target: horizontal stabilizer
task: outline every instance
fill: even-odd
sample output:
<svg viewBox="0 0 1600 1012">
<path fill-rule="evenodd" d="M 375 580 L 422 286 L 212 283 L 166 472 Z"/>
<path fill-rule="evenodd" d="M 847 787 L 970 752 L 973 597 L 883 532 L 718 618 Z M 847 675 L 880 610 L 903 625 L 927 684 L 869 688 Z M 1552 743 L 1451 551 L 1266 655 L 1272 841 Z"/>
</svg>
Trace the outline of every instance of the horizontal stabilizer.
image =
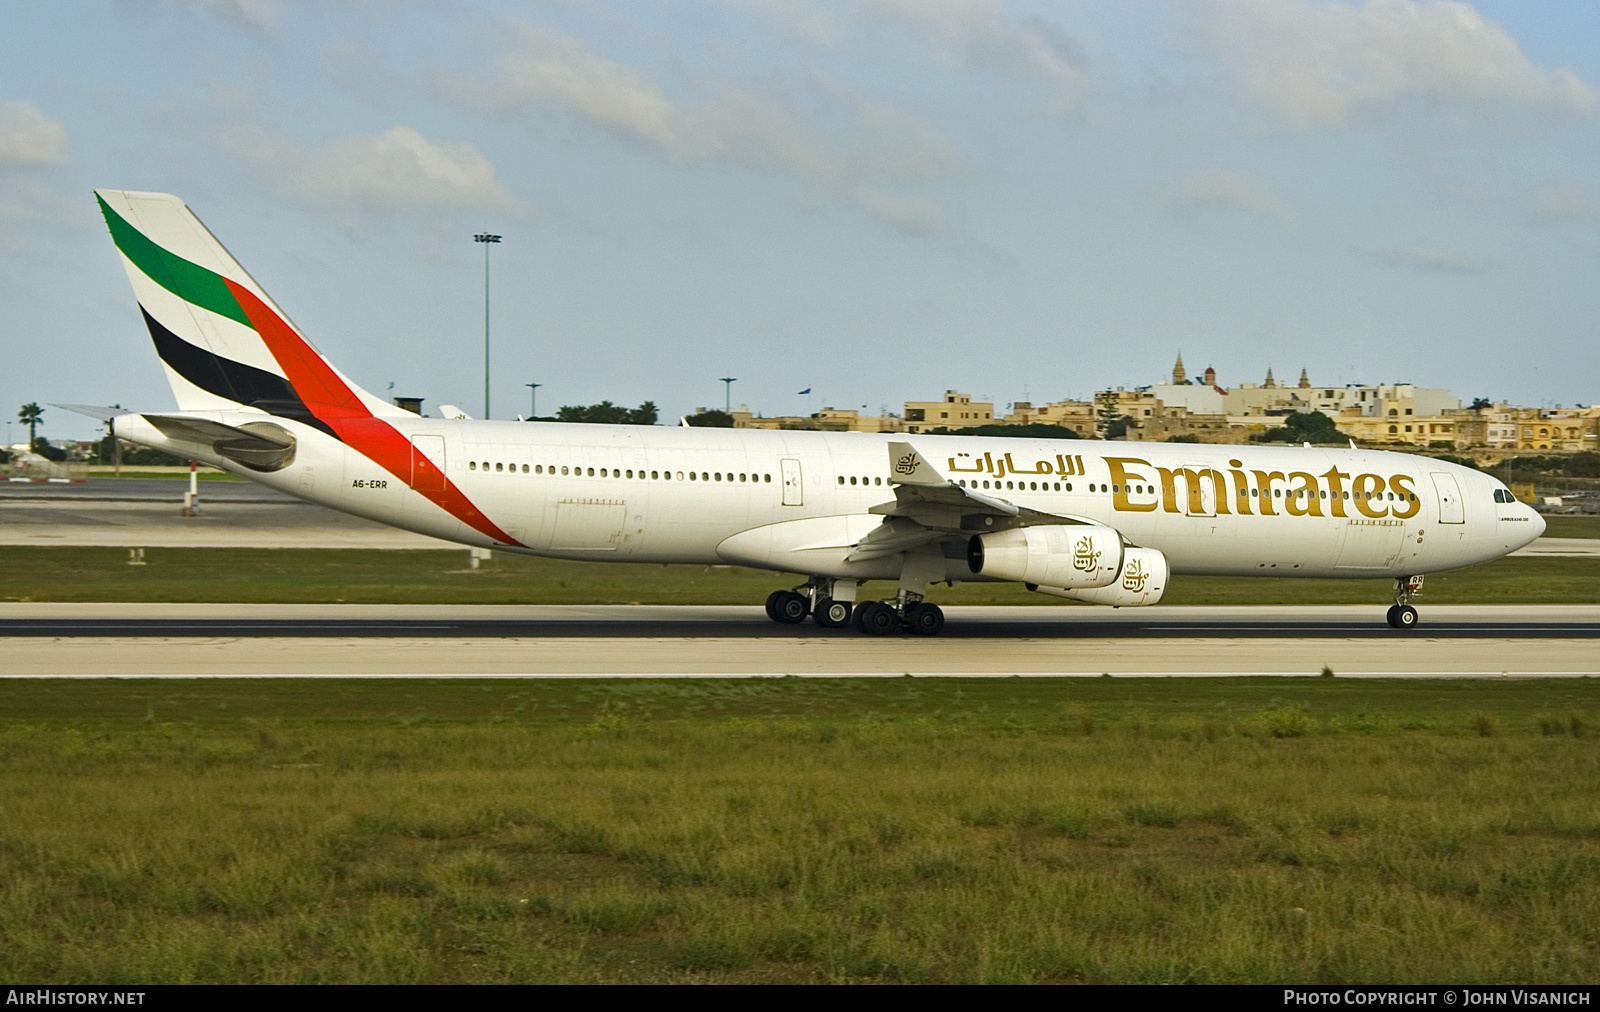
<svg viewBox="0 0 1600 1012">
<path fill-rule="evenodd" d="M 187 415 L 146 413 L 141 416 L 170 440 L 208 446 L 222 457 L 256 471 L 265 472 L 280 470 L 294 461 L 296 438 L 285 429 L 269 422 L 247 422 L 240 426 L 233 426 L 205 418 Z"/>
<path fill-rule="evenodd" d="M 141 415 L 170 439 L 208 445 L 225 440 L 266 449 L 280 449 L 294 444 L 294 438 L 284 430 L 278 429 L 282 435 L 252 431 L 199 417 L 145 413 Z"/>
<path fill-rule="evenodd" d="M 103 407 L 88 405 L 64 404 L 52 404 L 52 406 L 78 414 L 98 419 L 102 421 L 109 421 L 114 417 L 128 413 L 123 409 L 115 407 Z"/>
</svg>

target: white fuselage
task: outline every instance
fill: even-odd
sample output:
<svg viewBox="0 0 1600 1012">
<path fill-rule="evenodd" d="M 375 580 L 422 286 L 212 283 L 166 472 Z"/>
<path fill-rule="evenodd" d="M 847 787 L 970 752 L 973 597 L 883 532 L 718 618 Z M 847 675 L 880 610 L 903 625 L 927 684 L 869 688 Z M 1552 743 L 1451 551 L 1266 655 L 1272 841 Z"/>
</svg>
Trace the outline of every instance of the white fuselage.
<svg viewBox="0 0 1600 1012">
<path fill-rule="evenodd" d="M 1130 543 L 1162 551 L 1176 574 L 1342 577 L 1393 577 L 1461 568 L 1497 558 L 1536 539 L 1545 527 L 1539 515 L 1522 503 L 1496 501 L 1500 483 L 1482 472 L 1422 457 L 1382 451 L 1283 446 L 1180 444 L 418 419 L 387 419 L 514 543 L 498 542 L 458 519 L 362 454 L 325 434 L 291 422 L 299 446 L 292 466 L 263 475 L 214 456 L 207 462 L 313 502 L 434 537 L 511 552 L 572 559 L 666 563 L 742 563 L 794 571 L 792 557 L 721 548 L 729 539 L 761 527 L 835 517 L 836 538 L 860 538 L 880 522 L 868 508 L 894 500 L 887 442 L 907 441 L 948 478 L 1021 507 L 1103 523 L 1119 530 Z M 138 441 L 163 446 L 161 434 L 139 431 L 139 416 L 124 416 L 117 429 Z M 891 579 L 894 573 L 880 565 L 827 574 Z M 217 420 L 233 424 L 261 416 L 245 412 L 215 412 Z M 973 579 L 952 554 L 949 579 Z"/>
</svg>

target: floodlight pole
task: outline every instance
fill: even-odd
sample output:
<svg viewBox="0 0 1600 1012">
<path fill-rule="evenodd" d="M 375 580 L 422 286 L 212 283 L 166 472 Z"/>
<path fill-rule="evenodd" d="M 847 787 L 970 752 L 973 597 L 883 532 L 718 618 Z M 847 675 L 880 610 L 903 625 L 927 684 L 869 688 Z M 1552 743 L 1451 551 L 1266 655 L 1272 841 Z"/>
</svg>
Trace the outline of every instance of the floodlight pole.
<svg viewBox="0 0 1600 1012">
<path fill-rule="evenodd" d="M 474 241 L 484 244 L 485 262 L 485 290 L 484 389 L 484 404 L 483 415 L 486 420 L 490 417 L 490 266 L 489 245 L 501 242 L 502 236 L 486 233 L 474 234 Z"/>
<path fill-rule="evenodd" d="M 526 383 L 524 385 L 530 388 L 530 420 L 537 418 L 536 407 L 536 389 L 544 384 L 536 383 Z"/>
<path fill-rule="evenodd" d="M 736 381 L 737 378 L 729 377 L 724 377 L 720 380 L 725 383 L 725 413 L 731 413 L 731 383 Z"/>
</svg>

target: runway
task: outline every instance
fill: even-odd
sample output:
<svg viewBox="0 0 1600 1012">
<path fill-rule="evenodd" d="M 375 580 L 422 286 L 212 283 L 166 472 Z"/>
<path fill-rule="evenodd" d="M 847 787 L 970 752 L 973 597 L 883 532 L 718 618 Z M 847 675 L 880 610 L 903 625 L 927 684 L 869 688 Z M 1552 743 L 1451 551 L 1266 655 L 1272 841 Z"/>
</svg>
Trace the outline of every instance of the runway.
<svg viewBox="0 0 1600 1012">
<path fill-rule="evenodd" d="M 153 479 L 98 479 L 80 484 L 60 485 L 0 482 L 0 545 L 66 545 L 91 547 L 449 549 L 468 551 L 464 546 L 408 532 L 299 500 L 256 483 L 212 480 L 199 482 L 199 511 L 188 518 L 180 514 L 188 481 Z"/>
<path fill-rule="evenodd" d="M 19 676 L 504 676 L 1051 675 L 1133 676 L 1316 675 L 1326 666 L 1340 676 L 1469 677 L 1579 676 L 1600 674 L 1600 606 L 1441 606 L 1423 609 L 1423 626 L 1402 634 L 1383 625 L 1381 609 L 1370 606 L 1159 608 L 1137 611 L 1044 606 L 950 608 L 946 633 L 939 638 L 879 637 L 770 623 L 759 608 L 635 606 L 92 605 L 0 604 L 0 644 L 6 673 Z"/>
</svg>

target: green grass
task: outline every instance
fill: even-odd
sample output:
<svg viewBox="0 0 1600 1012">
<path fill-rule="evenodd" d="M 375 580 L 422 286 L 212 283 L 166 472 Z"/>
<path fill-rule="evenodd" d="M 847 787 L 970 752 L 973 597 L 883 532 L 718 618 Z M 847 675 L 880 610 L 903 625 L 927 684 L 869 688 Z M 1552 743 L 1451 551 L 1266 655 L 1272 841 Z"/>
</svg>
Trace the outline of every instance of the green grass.
<svg viewBox="0 0 1600 1012">
<path fill-rule="evenodd" d="M 760 604 L 771 590 L 804 582 L 802 577 L 731 567 L 587 563 L 498 555 L 477 570 L 467 568 L 467 550 L 146 549 L 146 566 L 128 566 L 126 550 L 116 548 L 0 546 L 0 600 L 55 601 L 529 604 Z M 1428 577 L 1421 603 L 1592 603 L 1600 599 L 1600 561 L 1580 558 L 1508 558 L 1467 570 Z M 1163 604 L 1382 604 L 1391 599 L 1391 581 L 1176 577 Z M 954 588 L 934 587 L 930 599 L 942 604 L 1065 604 L 1009 584 L 959 584 Z M 893 593 L 892 583 L 868 583 L 867 597 Z"/>
<path fill-rule="evenodd" d="M 756 680 L 0 681 L 0 977 L 49 982 L 812 982 L 858 980 L 921 982 L 1543 982 L 1592 980 L 1599 974 L 1600 818 L 1594 810 L 1600 682 L 1094 679 L 788 679 Z"/>
<path fill-rule="evenodd" d="M 186 481 L 190 478 L 187 468 L 176 468 L 157 470 L 145 470 L 138 466 L 125 466 L 120 473 L 113 467 L 104 465 L 92 465 L 87 472 L 87 477 L 95 480 L 134 479 L 179 480 Z M 197 473 L 197 479 L 201 481 L 242 481 L 246 480 L 228 473 L 202 467 Z"/>
<path fill-rule="evenodd" d="M 1600 516 L 1588 515 L 1547 515 L 1545 519 L 1547 524 L 1546 536 L 1568 538 L 1600 538 Z"/>
</svg>

